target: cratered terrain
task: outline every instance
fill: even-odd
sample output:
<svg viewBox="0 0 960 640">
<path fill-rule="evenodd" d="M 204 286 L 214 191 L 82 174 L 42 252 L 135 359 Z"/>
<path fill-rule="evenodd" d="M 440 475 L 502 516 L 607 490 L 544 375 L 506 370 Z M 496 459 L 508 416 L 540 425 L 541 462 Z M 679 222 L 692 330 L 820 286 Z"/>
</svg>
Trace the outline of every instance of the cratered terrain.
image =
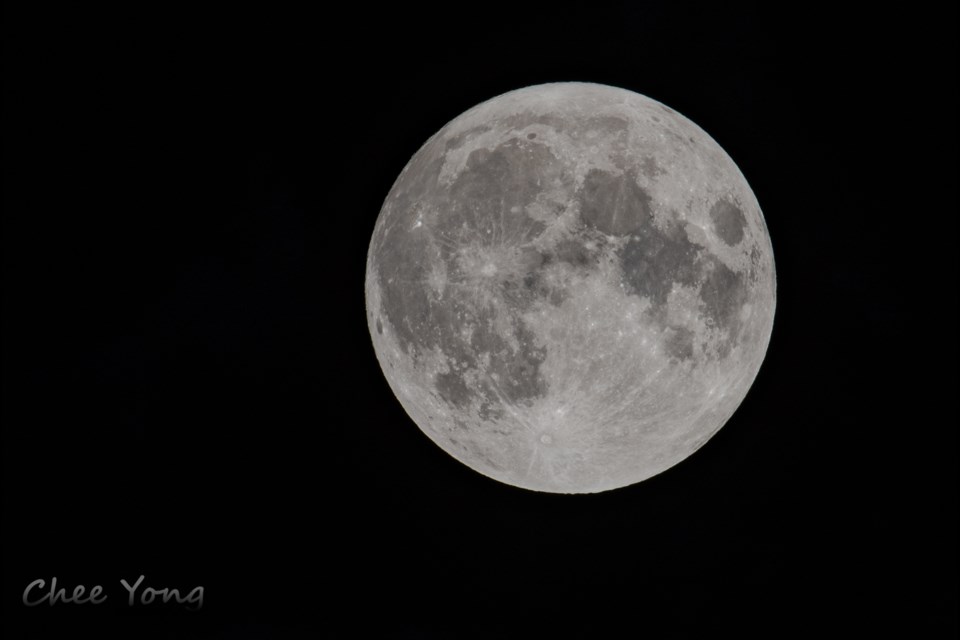
<svg viewBox="0 0 960 640">
<path fill-rule="evenodd" d="M 770 340 L 775 307 L 775 268 L 769 235 L 757 200 L 735 163 L 705 131 L 675 111 L 638 93 L 598 84 L 559 83 L 522 88 L 481 103 L 447 124 L 418 150 L 398 177 L 382 207 L 368 250 L 365 289 L 368 321 L 375 351 L 389 385 L 410 417 L 429 438 L 457 460 L 498 481 L 533 490 L 564 493 L 598 492 L 634 484 L 677 464 L 706 442 L 733 415 L 756 377 Z"/>
</svg>

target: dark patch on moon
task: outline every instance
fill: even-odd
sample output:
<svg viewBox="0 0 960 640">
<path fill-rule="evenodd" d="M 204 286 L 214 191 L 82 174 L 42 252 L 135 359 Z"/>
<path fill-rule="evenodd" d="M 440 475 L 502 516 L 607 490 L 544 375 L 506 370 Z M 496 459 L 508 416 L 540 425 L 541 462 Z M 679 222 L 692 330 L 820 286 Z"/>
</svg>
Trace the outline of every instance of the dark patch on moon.
<svg viewBox="0 0 960 640">
<path fill-rule="evenodd" d="M 644 175 L 652 179 L 657 177 L 665 173 L 659 166 L 654 157 L 648 156 L 641 161 L 641 170 Z"/>
<path fill-rule="evenodd" d="M 408 251 L 418 255 L 429 255 L 433 250 L 424 233 L 410 233 L 408 229 L 414 225 L 418 214 L 415 205 L 421 198 L 434 196 L 438 188 L 437 179 L 444 160 L 432 153 L 420 153 L 415 156 L 393 187 L 390 205 L 392 209 L 390 223 L 382 226 L 372 240 L 378 263 L 377 269 L 382 293 L 382 309 L 403 352 L 412 358 L 416 357 L 416 344 L 423 327 L 428 327 L 431 319 L 427 289 L 409 283 L 426 282 L 425 261 L 409 260 Z"/>
<path fill-rule="evenodd" d="M 483 385 L 483 391 L 485 398 L 481 403 L 478 412 L 479 418 L 484 421 L 500 420 L 505 414 L 504 407 L 489 398 L 492 394 L 489 385 Z"/>
<path fill-rule="evenodd" d="M 600 257 L 600 251 L 595 247 L 590 249 L 585 243 L 570 239 L 562 239 L 556 246 L 554 250 L 557 260 L 579 269 L 591 269 L 597 265 Z"/>
<path fill-rule="evenodd" d="M 743 274 L 735 272 L 721 262 L 714 256 L 710 255 L 705 258 L 705 275 L 700 290 L 700 297 L 704 313 L 712 324 L 726 333 L 727 339 L 720 342 L 720 356 L 725 357 L 738 340 L 741 326 L 740 312 L 748 299 L 748 291 Z"/>
<path fill-rule="evenodd" d="M 760 278 L 762 271 L 762 256 L 758 246 L 755 244 L 751 248 L 749 254 L 750 258 L 749 279 L 751 284 L 755 285 L 759 284 Z"/>
<path fill-rule="evenodd" d="M 458 408 L 462 408 L 468 405 L 472 396 L 472 391 L 467 385 L 461 373 L 453 370 L 436 374 L 434 379 L 435 387 L 439 395 L 449 404 Z"/>
<path fill-rule="evenodd" d="M 737 316 L 744 301 L 746 292 L 742 275 L 732 270 L 713 256 L 708 256 L 706 260 L 706 274 L 700 292 L 700 296 L 703 303 L 705 313 L 720 327 L 729 327 Z"/>
<path fill-rule="evenodd" d="M 505 353 L 501 352 L 492 357 L 490 367 L 491 376 L 508 402 L 514 405 L 529 404 L 533 399 L 545 397 L 548 391 L 547 384 L 539 370 L 547 355 L 547 349 L 536 344 L 535 335 L 522 321 L 514 319 L 514 335 L 519 346 L 515 349 L 510 345 Z"/>
<path fill-rule="evenodd" d="M 470 301 L 460 300 L 452 304 L 458 308 L 460 320 L 448 319 L 435 345 L 452 365 L 450 370 L 436 374 L 434 380 L 437 393 L 452 406 L 463 408 L 480 394 L 482 400 L 480 409 L 486 416 L 501 415 L 500 405 L 505 402 L 516 406 L 529 403 L 547 394 L 547 384 L 539 368 L 546 358 L 547 350 L 535 343 L 533 334 L 520 318 L 510 317 L 511 332 L 507 335 L 500 334 L 497 324 L 498 314 L 510 312 L 489 307 L 478 307 Z M 471 328 L 468 338 L 456 330 L 462 325 Z M 478 394 L 478 386 L 469 382 L 471 374 L 479 380 L 482 393 Z"/>
<path fill-rule="evenodd" d="M 376 327 L 377 333 L 382 335 L 383 331 L 383 328 L 382 323 L 380 318 L 376 318 Z"/>
<path fill-rule="evenodd" d="M 685 234 L 662 231 L 651 224 L 646 224 L 636 234 L 632 235 L 620 252 L 622 280 L 628 292 L 648 298 L 655 307 L 665 304 L 675 283 L 690 285 L 696 281 L 698 273 L 696 263 L 700 248 L 689 241 Z"/>
<path fill-rule="evenodd" d="M 679 361 L 684 361 L 692 359 L 694 354 L 694 332 L 688 328 L 675 326 L 667 328 L 667 335 L 664 341 L 664 348 L 670 358 Z"/>
<path fill-rule="evenodd" d="M 412 261 L 403 260 L 398 256 L 391 256 L 389 251 L 384 251 L 382 257 L 381 275 L 385 277 L 382 288 L 382 309 L 393 329 L 394 334 L 403 352 L 415 360 L 417 356 L 416 345 L 421 341 L 424 328 L 429 327 L 432 320 L 430 301 L 427 295 L 427 290 L 420 286 L 404 286 L 408 282 L 417 282 L 424 279 L 423 266 Z M 392 284 L 395 279 L 405 284 L 400 286 Z M 409 243 L 415 248 L 416 243 Z"/>
<path fill-rule="evenodd" d="M 586 120 L 581 128 L 584 133 L 591 133 L 607 136 L 612 135 L 621 135 L 626 133 L 629 128 L 629 122 L 622 117 L 610 115 L 593 117 Z"/>
<path fill-rule="evenodd" d="M 630 234 L 649 224 L 650 214 L 651 197 L 638 185 L 633 172 L 617 175 L 597 169 L 591 169 L 584 178 L 583 185 L 577 195 L 579 201 L 581 218 L 586 226 L 607 234 L 621 236 Z"/>
<path fill-rule="evenodd" d="M 548 300 L 552 304 L 562 292 L 550 286 L 547 281 L 542 270 L 536 268 L 532 268 L 526 272 L 513 274 L 500 282 L 501 294 L 504 300 L 508 305 L 521 311 L 528 310 L 537 300 Z"/>
<path fill-rule="evenodd" d="M 549 173 L 558 166 L 558 161 L 546 146 L 512 139 L 491 150 L 481 148 L 470 153 L 465 168 L 457 177 L 448 194 L 449 211 L 439 221 L 438 230 L 449 237 L 460 235 L 464 238 L 494 243 L 520 244 L 538 235 L 544 227 L 543 223 L 534 220 L 522 213 L 522 209 L 536 199 L 545 173 Z"/>
<path fill-rule="evenodd" d="M 558 161 L 545 146 L 512 138 L 494 149 L 477 149 L 468 154 L 466 165 L 448 188 L 430 180 L 419 202 L 429 201 L 444 212 L 435 219 L 417 219 L 412 213 L 397 211 L 398 221 L 390 227 L 380 252 L 383 312 L 396 328 L 395 334 L 403 350 L 416 362 L 417 354 L 436 349 L 446 361 L 450 369 L 434 374 L 434 392 L 451 406 L 461 409 L 480 399 L 479 411 L 486 420 L 502 414 L 502 404 L 523 405 L 548 393 L 540 368 L 547 350 L 534 342 L 534 335 L 518 315 L 537 299 L 553 300 L 556 295 L 540 275 L 540 255 L 534 250 L 525 248 L 546 226 L 523 213 L 523 208 L 539 195 L 541 181 L 559 175 Z M 447 277 L 438 290 L 430 284 L 430 276 L 440 262 Z M 496 261 L 506 256 L 519 256 L 510 267 Z M 489 274 L 482 270 L 488 264 L 497 268 Z M 407 206 L 416 209 L 412 201 Z"/>
<path fill-rule="evenodd" d="M 729 246 L 737 245 L 743 239 L 746 220 L 740 208 L 726 199 L 721 199 L 712 206 L 709 214 L 715 231 L 718 237 Z"/>
<path fill-rule="evenodd" d="M 702 311 L 710 324 L 727 335 L 718 345 L 718 355 L 725 357 L 736 343 L 739 336 L 741 310 L 748 298 L 748 290 L 743 274 L 733 271 L 717 258 L 689 240 L 677 220 L 662 229 L 648 222 L 631 235 L 619 253 L 622 281 L 629 293 L 647 298 L 651 304 L 649 316 L 659 322 L 665 322 L 668 297 L 676 284 L 698 287 Z M 681 361 L 692 359 L 694 352 L 694 334 L 689 328 L 668 326 L 664 346 L 669 357 Z"/>
</svg>

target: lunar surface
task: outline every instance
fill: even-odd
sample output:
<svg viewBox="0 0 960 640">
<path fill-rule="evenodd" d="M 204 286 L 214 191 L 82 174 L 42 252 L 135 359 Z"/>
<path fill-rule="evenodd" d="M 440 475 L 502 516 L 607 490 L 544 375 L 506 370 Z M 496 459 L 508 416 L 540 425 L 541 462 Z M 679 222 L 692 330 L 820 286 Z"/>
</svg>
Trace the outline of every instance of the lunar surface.
<svg viewBox="0 0 960 640">
<path fill-rule="evenodd" d="M 600 492 L 640 482 L 680 462 L 708 440 L 731 417 L 755 379 L 769 343 L 775 307 L 775 271 L 771 243 L 758 202 L 735 163 L 709 135 L 685 117 L 652 99 L 619 88 L 587 83 L 560 83 L 523 88 L 483 102 L 450 122 L 424 144 L 404 168 L 384 202 L 368 249 L 365 288 L 368 322 L 376 355 L 390 386 L 409 416 L 433 442 L 462 463 L 498 481 L 532 490 L 562 493 Z"/>
</svg>

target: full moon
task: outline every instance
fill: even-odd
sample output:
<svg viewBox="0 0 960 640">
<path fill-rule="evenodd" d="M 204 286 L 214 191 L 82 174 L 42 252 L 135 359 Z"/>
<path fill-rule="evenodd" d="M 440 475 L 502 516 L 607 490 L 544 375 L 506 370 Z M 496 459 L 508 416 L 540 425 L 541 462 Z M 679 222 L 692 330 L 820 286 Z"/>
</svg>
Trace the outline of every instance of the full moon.
<svg viewBox="0 0 960 640">
<path fill-rule="evenodd" d="M 620 88 L 588 83 L 557 83 L 522 88 L 481 103 L 451 121 L 425 143 L 403 169 L 386 198 L 372 234 L 366 264 L 365 296 L 369 329 L 381 370 L 407 414 L 435 444 L 459 461 L 494 480 L 531 490 L 560 493 L 596 493 L 641 482 L 689 457 L 729 420 L 754 382 L 769 343 L 775 308 L 775 269 L 770 238 L 758 202 L 736 164 L 710 136 L 690 120 L 653 99 Z"/>
</svg>

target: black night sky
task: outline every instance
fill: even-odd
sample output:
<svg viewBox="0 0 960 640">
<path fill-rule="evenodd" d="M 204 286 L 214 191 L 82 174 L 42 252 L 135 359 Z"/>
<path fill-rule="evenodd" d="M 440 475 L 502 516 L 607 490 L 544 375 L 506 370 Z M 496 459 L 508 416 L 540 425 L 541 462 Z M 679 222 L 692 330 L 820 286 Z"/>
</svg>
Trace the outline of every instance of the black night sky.
<svg viewBox="0 0 960 640">
<path fill-rule="evenodd" d="M 957 124 L 956 11 L 946 3 L 842 11 L 836 3 L 733 7 L 641 3 L 449 4 L 435 8 L 313 5 L 313 10 L 116 6 L 5 4 L 3 69 L 2 616 L 5 638 L 535 638 L 872 637 L 881 632 L 922 639 L 957 636 Z M 407 418 L 379 370 L 364 318 L 363 276 L 367 246 L 382 201 L 411 154 L 446 122 L 483 100 L 522 86 L 565 79 L 598 82 L 638 91 L 681 112 L 719 141 L 747 178 L 765 214 L 777 259 L 778 307 L 770 349 L 755 384 L 731 422 L 687 461 L 639 485 L 592 496 L 540 495 L 488 480 L 444 454 Z M 20 601 L 28 583 L 56 576 L 61 587 L 103 585 L 106 603 L 26 607 Z M 205 589 L 199 612 L 174 603 L 128 606 L 121 581 L 140 577 L 152 588 Z"/>
</svg>

